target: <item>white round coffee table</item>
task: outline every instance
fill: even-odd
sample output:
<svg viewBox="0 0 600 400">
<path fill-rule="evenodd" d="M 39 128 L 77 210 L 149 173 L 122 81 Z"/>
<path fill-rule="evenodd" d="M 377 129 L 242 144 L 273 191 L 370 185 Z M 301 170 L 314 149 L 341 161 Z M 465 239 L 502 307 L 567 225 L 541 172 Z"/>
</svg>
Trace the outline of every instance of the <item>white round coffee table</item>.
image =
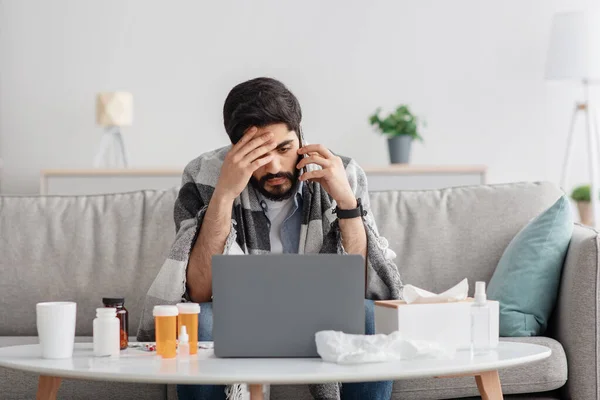
<svg viewBox="0 0 600 400">
<path fill-rule="evenodd" d="M 430 377 L 449 378 L 468 375 L 474 376 L 483 399 L 502 399 L 498 370 L 541 360 L 551 356 L 551 350 L 543 346 L 510 342 L 501 342 L 498 348 L 488 355 L 471 358 L 468 351 L 457 352 L 452 359 L 420 359 L 349 366 L 322 362 L 321 358 L 305 359 L 221 359 L 215 357 L 212 350 L 201 350 L 186 363 L 175 359 L 163 360 L 153 353 L 131 348 L 123 351 L 118 359 L 96 358 L 92 355 L 92 343 L 76 343 L 72 359 L 54 360 L 42 359 L 39 345 L 28 345 L 0 348 L 0 366 L 40 374 L 38 389 L 38 399 L 55 399 L 62 378 L 165 384 L 223 384 L 248 383 L 252 400 L 262 399 L 262 384 L 297 384 L 339 382 L 358 382 Z"/>
</svg>

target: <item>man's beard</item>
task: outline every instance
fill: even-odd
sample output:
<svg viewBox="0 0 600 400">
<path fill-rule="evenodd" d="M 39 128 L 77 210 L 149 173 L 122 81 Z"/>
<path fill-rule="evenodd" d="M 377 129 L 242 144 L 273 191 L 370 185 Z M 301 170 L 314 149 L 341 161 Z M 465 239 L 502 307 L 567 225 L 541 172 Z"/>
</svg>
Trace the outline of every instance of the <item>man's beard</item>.
<svg viewBox="0 0 600 400">
<path fill-rule="evenodd" d="M 276 174 L 267 174 L 258 180 L 253 175 L 250 180 L 251 185 L 261 193 L 266 198 L 273 201 L 282 201 L 290 198 L 297 190 L 298 186 L 300 171 L 298 170 L 293 174 L 290 172 L 280 172 Z M 286 184 L 271 186 L 272 191 L 266 190 L 267 181 L 274 178 L 285 178 L 292 184 L 286 191 L 282 188 Z"/>
</svg>

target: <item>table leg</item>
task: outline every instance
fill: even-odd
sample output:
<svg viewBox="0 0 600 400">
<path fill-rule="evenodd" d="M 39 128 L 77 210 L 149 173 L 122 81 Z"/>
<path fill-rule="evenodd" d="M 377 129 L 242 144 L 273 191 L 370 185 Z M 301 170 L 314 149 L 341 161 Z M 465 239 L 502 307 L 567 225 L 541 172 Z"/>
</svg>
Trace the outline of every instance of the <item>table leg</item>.
<svg viewBox="0 0 600 400">
<path fill-rule="evenodd" d="M 478 388 L 482 398 L 482 400 L 502 400 L 503 398 L 502 390 L 500 381 L 498 371 L 489 371 L 476 374 L 475 377 Z"/>
<path fill-rule="evenodd" d="M 248 384 L 250 395 L 250 400 L 263 400 L 263 385 L 261 384 L 250 384 L 249 386 Z"/>
<path fill-rule="evenodd" d="M 61 378 L 41 375 L 39 378 L 36 400 L 56 400 L 57 393 L 61 383 Z"/>
</svg>

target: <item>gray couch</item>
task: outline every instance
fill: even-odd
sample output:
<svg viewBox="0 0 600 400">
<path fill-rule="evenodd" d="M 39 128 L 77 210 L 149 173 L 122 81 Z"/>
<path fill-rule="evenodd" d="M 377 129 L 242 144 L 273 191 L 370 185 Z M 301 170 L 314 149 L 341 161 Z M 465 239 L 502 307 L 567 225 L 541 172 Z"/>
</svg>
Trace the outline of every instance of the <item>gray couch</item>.
<svg viewBox="0 0 600 400">
<path fill-rule="evenodd" d="M 177 189 L 163 191 L 144 191 L 113 195 L 37 197 L 0 196 L 0 346 L 36 342 L 35 302 L 53 300 L 72 300 L 78 303 L 77 336 L 88 341 L 92 332 L 92 321 L 103 296 L 124 296 L 130 315 L 130 334 L 135 335 L 145 294 L 167 254 L 175 233 L 172 218 Z M 515 234 L 533 217 L 552 204 L 562 193 L 557 187 L 548 183 L 518 183 L 514 184 L 468 187 L 433 191 L 399 191 L 371 193 L 371 206 L 380 230 L 397 254 L 397 262 L 404 281 L 434 291 L 446 289 L 464 278 L 489 281 L 504 249 Z M 570 398 L 586 400 L 598 398 L 599 377 L 598 366 L 599 341 L 598 320 L 598 232 L 586 227 L 576 225 L 562 277 L 558 303 L 546 337 L 510 339 L 547 345 L 554 351 L 551 358 L 538 364 L 500 371 L 505 395 L 521 393 L 520 399 Z M 176 398 L 174 388 L 160 385 L 64 380 L 58 398 L 69 399 L 94 398 Z M 394 399 L 461 398 L 478 395 L 473 378 L 400 380 L 394 384 Z M 0 368 L 0 397 L 10 399 L 33 398 L 37 384 L 37 376 Z M 308 389 L 303 386 L 272 386 L 271 399 L 308 399 Z"/>
</svg>

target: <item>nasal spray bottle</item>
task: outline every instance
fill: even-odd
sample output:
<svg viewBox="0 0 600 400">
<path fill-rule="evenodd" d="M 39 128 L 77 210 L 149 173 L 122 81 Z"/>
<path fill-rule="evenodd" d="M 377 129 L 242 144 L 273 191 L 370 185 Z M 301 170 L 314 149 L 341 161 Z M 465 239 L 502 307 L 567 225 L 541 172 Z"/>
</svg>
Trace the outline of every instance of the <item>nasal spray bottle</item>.
<svg viewBox="0 0 600 400">
<path fill-rule="evenodd" d="M 187 329 L 185 325 L 182 325 L 178 336 L 179 343 L 178 348 L 178 360 L 182 362 L 187 362 L 190 358 L 190 350 L 189 337 L 187 333 Z"/>
<path fill-rule="evenodd" d="M 485 282 L 476 282 L 476 289 L 474 302 L 471 308 L 471 356 L 484 355 L 491 351 L 490 325 L 490 308 L 487 301 Z"/>
</svg>

